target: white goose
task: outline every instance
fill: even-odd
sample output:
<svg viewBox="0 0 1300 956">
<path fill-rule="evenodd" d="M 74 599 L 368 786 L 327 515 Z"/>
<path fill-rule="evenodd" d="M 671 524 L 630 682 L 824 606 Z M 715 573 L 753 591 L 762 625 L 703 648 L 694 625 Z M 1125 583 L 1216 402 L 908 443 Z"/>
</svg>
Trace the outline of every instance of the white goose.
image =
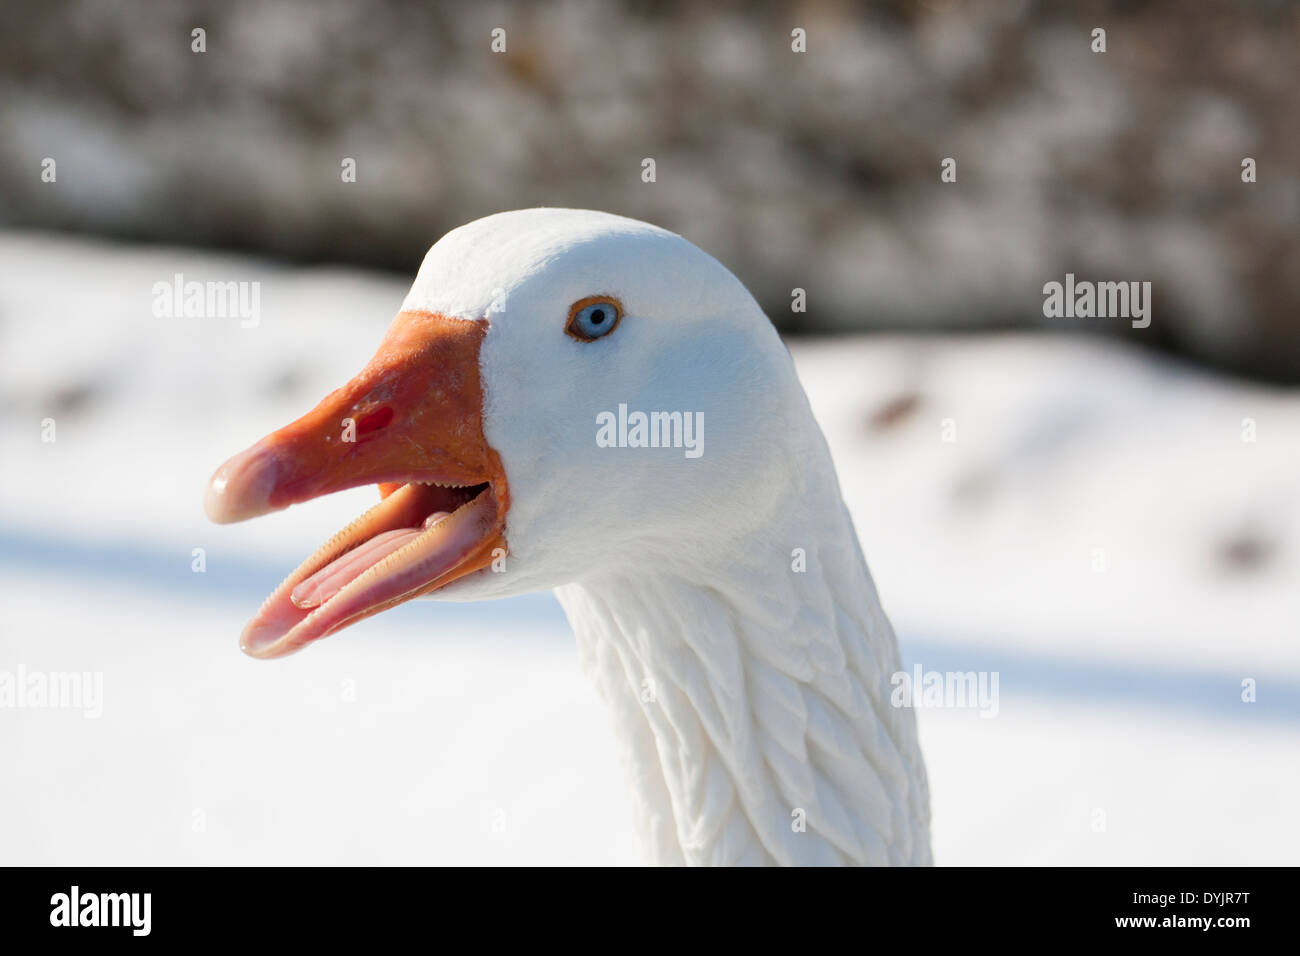
<svg viewBox="0 0 1300 956">
<path fill-rule="evenodd" d="M 213 477 L 204 505 L 212 521 L 238 521 L 359 484 L 378 483 L 385 498 L 311 557 L 277 588 L 243 632 L 242 647 L 254 657 L 277 657 L 413 596 L 470 601 L 554 588 L 577 635 L 586 667 L 613 713 L 633 788 L 638 828 L 651 861 L 670 864 L 921 864 L 930 862 L 928 789 L 912 711 L 890 706 L 890 676 L 900 668 L 898 651 L 841 497 L 831 458 L 783 344 L 754 299 L 728 269 L 681 237 L 645 223 L 589 210 L 536 209 L 492 215 L 452 231 L 432 247 L 377 354 L 359 375 L 304 417 L 229 460 Z M 683 413 L 653 417 L 648 434 L 636 413 Z M 636 447 L 660 429 L 658 447 Z"/>
</svg>

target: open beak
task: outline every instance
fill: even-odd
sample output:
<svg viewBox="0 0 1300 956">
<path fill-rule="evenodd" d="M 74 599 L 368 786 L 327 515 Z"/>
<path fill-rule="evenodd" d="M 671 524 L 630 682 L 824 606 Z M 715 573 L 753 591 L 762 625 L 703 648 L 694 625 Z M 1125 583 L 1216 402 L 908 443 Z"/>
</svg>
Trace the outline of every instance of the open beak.
<svg viewBox="0 0 1300 956">
<path fill-rule="evenodd" d="M 487 323 L 422 312 L 401 312 L 397 316 L 374 357 L 356 378 L 326 397 L 314 410 L 225 462 L 213 475 L 205 496 L 206 515 L 218 524 L 240 521 L 352 487 L 376 482 L 383 497 L 380 503 L 337 534 L 278 585 L 240 637 L 243 651 L 259 659 L 283 656 L 359 620 L 483 569 L 504 549 L 508 493 L 501 461 L 483 435 L 479 351 Z"/>
</svg>

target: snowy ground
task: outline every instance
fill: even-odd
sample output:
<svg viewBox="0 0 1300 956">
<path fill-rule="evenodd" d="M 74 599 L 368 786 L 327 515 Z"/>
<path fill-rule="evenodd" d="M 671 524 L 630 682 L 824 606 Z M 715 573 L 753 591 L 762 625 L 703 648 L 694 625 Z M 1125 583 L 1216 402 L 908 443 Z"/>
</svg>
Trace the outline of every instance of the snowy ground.
<svg viewBox="0 0 1300 956">
<path fill-rule="evenodd" d="M 291 566 L 374 499 L 362 489 L 244 525 L 211 527 L 199 507 L 205 479 L 223 458 L 299 414 L 361 367 L 402 298 L 403 283 L 344 270 L 295 270 L 179 249 L 129 249 L 23 233 L 0 236 L 0 670 L 103 672 L 103 717 L 66 709 L 0 709 L 0 863 L 634 863 L 638 857 L 606 720 L 580 675 L 568 626 L 550 595 L 479 605 L 407 604 L 279 664 L 244 659 L 234 644 L 240 625 Z M 794 344 L 795 358 L 836 456 L 846 494 L 909 666 L 999 673 L 1000 711 L 924 710 L 919 714 L 933 795 L 937 863 L 1295 863 L 1300 860 L 1300 649 L 1300 395 L 1224 381 L 1117 344 L 1045 336 L 878 338 Z M 151 288 L 179 271 L 190 279 L 261 281 L 261 321 L 154 318 Z M 41 442 L 41 421 L 52 416 L 58 440 Z M 206 573 L 191 571 L 193 548 L 205 549 Z M 1257 702 L 1241 701 L 1245 679 L 1255 680 Z"/>
</svg>

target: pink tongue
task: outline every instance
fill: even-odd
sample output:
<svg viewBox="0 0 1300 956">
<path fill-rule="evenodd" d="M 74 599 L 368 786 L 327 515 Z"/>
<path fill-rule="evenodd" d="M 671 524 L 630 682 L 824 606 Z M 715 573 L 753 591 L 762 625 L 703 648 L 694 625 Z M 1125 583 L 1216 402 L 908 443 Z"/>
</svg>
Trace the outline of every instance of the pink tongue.
<svg viewBox="0 0 1300 956">
<path fill-rule="evenodd" d="M 292 603 L 300 609 L 309 609 L 317 607 L 334 596 L 344 587 L 368 569 L 419 537 L 437 522 L 448 516 L 448 512 L 436 512 L 425 518 L 422 528 L 395 529 L 376 535 L 365 543 L 339 557 L 296 585 L 290 596 Z"/>
</svg>

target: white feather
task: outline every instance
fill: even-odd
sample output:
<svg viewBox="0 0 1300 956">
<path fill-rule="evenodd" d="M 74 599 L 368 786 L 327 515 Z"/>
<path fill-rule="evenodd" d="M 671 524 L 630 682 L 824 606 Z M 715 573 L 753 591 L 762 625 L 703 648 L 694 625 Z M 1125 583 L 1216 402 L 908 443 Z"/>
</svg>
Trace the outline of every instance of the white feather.
<svg viewBox="0 0 1300 956">
<path fill-rule="evenodd" d="M 930 862 L 928 790 L 912 712 L 889 706 L 890 675 L 900 669 L 898 651 L 844 506 L 829 452 L 780 338 L 751 296 L 722 265 L 683 239 L 654 226 L 602 213 L 542 209 L 499 214 L 454 230 L 431 249 L 403 306 L 491 322 L 480 356 L 485 393 L 485 433 L 504 463 L 510 490 L 508 573 L 473 575 L 451 585 L 442 597 L 469 600 L 554 587 L 576 633 L 587 671 L 609 704 L 633 789 L 639 827 L 650 859 L 668 864 L 920 864 Z M 703 414 L 703 455 L 687 459 L 679 448 L 601 448 L 595 441 L 597 415 L 621 404 L 636 410 Z M 562 332 L 571 303 L 598 293 L 619 297 L 626 312 L 616 331 L 592 342 L 577 342 Z M 797 549 L 807 556 L 806 571 L 792 566 Z"/>
</svg>

